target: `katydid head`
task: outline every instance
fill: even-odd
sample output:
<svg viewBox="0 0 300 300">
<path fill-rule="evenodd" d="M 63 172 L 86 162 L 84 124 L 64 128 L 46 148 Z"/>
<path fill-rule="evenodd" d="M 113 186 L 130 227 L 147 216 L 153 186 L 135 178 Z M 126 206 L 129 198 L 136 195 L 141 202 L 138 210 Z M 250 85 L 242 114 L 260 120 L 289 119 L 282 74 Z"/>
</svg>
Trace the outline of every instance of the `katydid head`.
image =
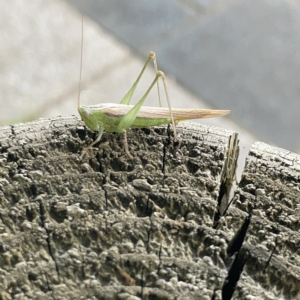
<svg viewBox="0 0 300 300">
<path fill-rule="evenodd" d="M 92 107 L 86 106 L 82 106 L 78 108 L 78 111 L 80 115 L 82 120 L 83 120 L 87 127 L 94 131 L 99 131 L 100 127 L 102 127 L 101 125 L 101 121 L 98 120 L 96 116 Z"/>
</svg>

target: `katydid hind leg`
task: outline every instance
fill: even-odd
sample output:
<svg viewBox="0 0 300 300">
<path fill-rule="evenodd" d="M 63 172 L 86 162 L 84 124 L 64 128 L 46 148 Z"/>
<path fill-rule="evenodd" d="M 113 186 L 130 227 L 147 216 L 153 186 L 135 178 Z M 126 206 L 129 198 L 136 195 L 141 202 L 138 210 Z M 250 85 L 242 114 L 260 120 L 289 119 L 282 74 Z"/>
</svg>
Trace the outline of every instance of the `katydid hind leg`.
<svg viewBox="0 0 300 300">
<path fill-rule="evenodd" d="M 154 81 L 156 81 L 159 101 L 159 106 L 162 107 L 160 89 L 158 77 L 162 77 L 163 84 L 170 114 L 172 124 L 174 133 L 174 138 L 175 142 L 179 141 L 177 134 L 176 127 L 173 115 L 172 110 L 170 99 L 167 87 L 166 80 L 164 73 L 158 70 L 156 55 L 153 51 L 151 51 L 138 77 L 135 82 L 131 88 L 124 97 L 120 103 L 129 105 L 130 102 L 137 85 L 143 74 L 148 64 L 151 59 L 153 60 L 156 76 Z M 128 129 L 134 121 L 142 105 L 153 86 L 152 84 L 142 99 L 133 107 L 132 112 L 130 111 L 125 115 L 120 123 L 120 128 Z M 127 127 L 121 127 L 126 124 Z M 129 127 L 127 124 L 130 124 Z"/>
<path fill-rule="evenodd" d="M 138 114 L 138 113 L 142 106 L 145 100 L 155 84 L 158 81 L 159 77 L 162 77 L 164 86 L 165 93 L 167 100 L 170 113 L 170 116 L 173 128 L 174 134 L 174 138 L 175 142 L 178 142 L 178 140 L 175 123 L 173 115 L 167 87 L 164 73 L 160 71 L 158 71 L 157 75 L 144 95 L 139 101 L 139 102 L 130 109 L 121 119 L 118 125 L 119 130 L 127 130 L 132 125 Z"/>
<path fill-rule="evenodd" d="M 141 71 L 136 80 L 130 89 L 123 98 L 120 103 L 121 104 L 125 104 L 129 105 L 135 90 L 140 80 L 150 61 L 152 58 L 154 65 L 155 72 L 156 76 L 158 72 L 156 57 L 155 53 L 152 51 L 151 51 L 148 56 Z M 157 80 L 157 88 L 158 92 L 159 102 L 160 108 L 161 106 L 161 101 L 160 92 L 159 83 Z"/>
<path fill-rule="evenodd" d="M 155 72 L 157 75 L 159 71 L 158 70 L 157 62 L 156 58 L 156 54 L 152 51 L 151 50 L 150 54 L 153 53 L 153 60 Z M 160 90 L 159 81 L 157 81 L 157 89 L 159 101 L 159 107 L 162 107 L 161 98 Z"/>
<path fill-rule="evenodd" d="M 133 123 L 137 116 L 139 111 L 148 95 L 157 81 L 161 75 L 162 72 L 157 72 L 155 78 L 150 86 L 144 95 L 139 101 L 139 102 L 132 107 L 121 119 L 118 125 L 118 128 L 124 130 L 124 143 L 125 151 L 131 160 L 133 158 L 129 152 L 127 137 L 127 130 Z"/>
<path fill-rule="evenodd" d="M 175 142 L 179 142 L 179 140 L 177 136 L 176 126 L 172 111 L 171 103 L 167 87 L 166 80 L 165 76 L 163 72 L 161 72 L 161 75 L 165 92 L 165 94 L 167 101 L 170 114 L 171 121 L 173 128 L 174 140 Z"/>
<path fill-rule="evenodd" d="M 136 118 L 145 100 L 152 89 L 154 85 L 155 85 L 159 78 L 163 73 L 159 71 L 155 77 L 155 78 L 146 92 L 142 98 L 125 114 L 121 119 L 118 125 L 118 129 L 121 131 L 122 130 L 127 130 L 132 125 Z"/>
<path fill-rule="evenodd" d="M 152 58 L 156 75 L 160 74 L 162 78 L 163 84 L 168 105 L 174 133 L 174 139 L 177 143 L 179 141 L 177 135 L 175 123 L 173 115 L 172 110 L 170 99 L 167 87 L 166 80 L 164 73 L 158 70 L 156 56 L 155 52 L 151 51 L 146 61 L 142 70 L 133 86 L 127 94 L 133 89 L 132 93 L 130 94 L 130 98 L 128 99 L 128 103 L 124 103 L 122 102 L 126 96 L 125 96 L 121 102 L 123 104 L 129 104 L 134 91 L 139 81 L 149 62 L 151 58 Z M 159 106 L 162 107 L 160 90 L 159 81 L 158 79 L 156 82 L 157 83 L 157 87 L 159 102 Z"/>
</svg>

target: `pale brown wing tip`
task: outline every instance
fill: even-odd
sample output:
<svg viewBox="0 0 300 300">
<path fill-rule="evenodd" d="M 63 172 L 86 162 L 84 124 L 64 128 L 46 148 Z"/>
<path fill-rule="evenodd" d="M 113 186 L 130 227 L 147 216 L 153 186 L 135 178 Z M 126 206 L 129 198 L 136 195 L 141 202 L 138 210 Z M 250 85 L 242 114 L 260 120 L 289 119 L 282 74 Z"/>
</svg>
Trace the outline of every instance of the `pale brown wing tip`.
<svg viewBox="0 0 300 300">
<path fill-rule="evenodd" d="M 215 117 L 222 116 L 226 115 L 230 113 L 230 110 L 211 110 L 211 117 Z"/>
<path fill-rule="evenodd" d="M 226 115 L 230 113 L 232 111 L 228 110 L 222 110 L 224 116 L 225 115 Z"/>
</svg>

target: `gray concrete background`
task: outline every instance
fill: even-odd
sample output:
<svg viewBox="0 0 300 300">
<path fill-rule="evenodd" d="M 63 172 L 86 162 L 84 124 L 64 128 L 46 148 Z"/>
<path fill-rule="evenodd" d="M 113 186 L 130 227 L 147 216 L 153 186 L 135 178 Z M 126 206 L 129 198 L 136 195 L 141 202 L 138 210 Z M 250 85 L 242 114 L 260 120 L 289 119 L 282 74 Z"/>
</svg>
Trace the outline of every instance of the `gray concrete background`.
<svg viewBox="0 0 300 300">
<path fill-rule="evenodd" d="M 156 51 L 159 67 L 167 76 L 170 96 L 174 107 L 217 108 L 231 109 L 231 114 L 227 117 L 203 120 L 202 123 L 227 128 L 239 132 L 243 159 L 254 140 L 259 139 L 296 152 L 300 149 L 297 133 L 300 124 L 299 117 L 298 83 L 300 76 L 298 47 L 299 1 L 231 1 L 221 0 L 207 1 L 127 0 L 98 1 L 20 0 L 16 1 L 2 1 L 0 5 L 0 46 L 0 125 L 46 117 L 61 115 L 77 114 L 77 100 L 81 33 L 81 10 L 85 13 L 84 24 L 83 85 L 82 103 L 91 104 L 102 102 L 119 102 L 135 80 L 150 50 Z M 151 67 L 146 73 L 137 91 L 136 100 L 140 97 L 154 77 Z M 157 96 L 154 90 L 145 105 L 157 106 Z"/>
<path fill-rule="evenodd" d="M 142 57 L 150 48 L 156 52 L 162 69 L 171 74 L 188 90 L 211 106 L 219 108 L 227 107 L 232 110 L 230 118 L 264 141 L 275 144 L 293 151 L 300 151 L 300 141 L 297 136 L 300 125 L 300 104 L 299 100 L 300 94 L 300 10 L 299 1 L 273 0 L 172 0 L 113 0 L 109 1 L 101 0 L 68 0 L 82 10 L 100 25 L 126 44 Z"/>
</svg>

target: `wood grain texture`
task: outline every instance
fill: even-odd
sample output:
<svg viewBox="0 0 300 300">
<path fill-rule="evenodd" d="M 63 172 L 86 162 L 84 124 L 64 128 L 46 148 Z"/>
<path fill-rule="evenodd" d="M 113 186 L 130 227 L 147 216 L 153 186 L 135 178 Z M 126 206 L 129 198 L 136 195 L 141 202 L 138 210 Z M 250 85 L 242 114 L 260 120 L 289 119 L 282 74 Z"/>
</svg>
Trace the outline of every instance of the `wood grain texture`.
<svg viewBox="0 0 300 300">
<path fill-rule="evenodd" d="M 291 152 L 259 142 L 257 142 L 251 147 L 239 186 L 235 192 L 233 202 L 226 215 L 226 229 L 230 223 L 230 229 L 233 233 L 240 226 L 241 221 L 247 215 L 252 217 L 240 252 L 245 256 L 246 263 L 243 271 L 243 275 L 238 283 L 233 299 L 244 299 L 248 294 L 246 287 L 251 286 L 256 299 L 300 299 L 299 291 L 300 281 L 300 265 L 299 248 L 300 244 L 299 223 L 300 185 L 300 156 Z"/>
<path fill-rule="evenodd" d="M 190 123 L 177 126 L 182 141 L 179 150 L 174 149 L 171 132 L 165 127 L 131 130 L 127 134 L 132 161 L 125 154 L 123 148 L 123 135 L 105 133 L 99 144 L 80 161 L 80 151 L 92 141 L 95 135 L 84 127 L 77 117 L 59 117 L 49 120 L 42 120 L 0 128 L 0 299 L 101 299 L 246 299 L 250 297 L 261 299 L 297 299 L 300 274 L 298 251 L 299 244 L 297 211 L 299 199 L 299 156 L 259 143 L 252 147 L 240 184 L 231 203 L 228 192 L 234 179 L 238 150 L 237 134 L 226 130 Z"/>
</svg>

